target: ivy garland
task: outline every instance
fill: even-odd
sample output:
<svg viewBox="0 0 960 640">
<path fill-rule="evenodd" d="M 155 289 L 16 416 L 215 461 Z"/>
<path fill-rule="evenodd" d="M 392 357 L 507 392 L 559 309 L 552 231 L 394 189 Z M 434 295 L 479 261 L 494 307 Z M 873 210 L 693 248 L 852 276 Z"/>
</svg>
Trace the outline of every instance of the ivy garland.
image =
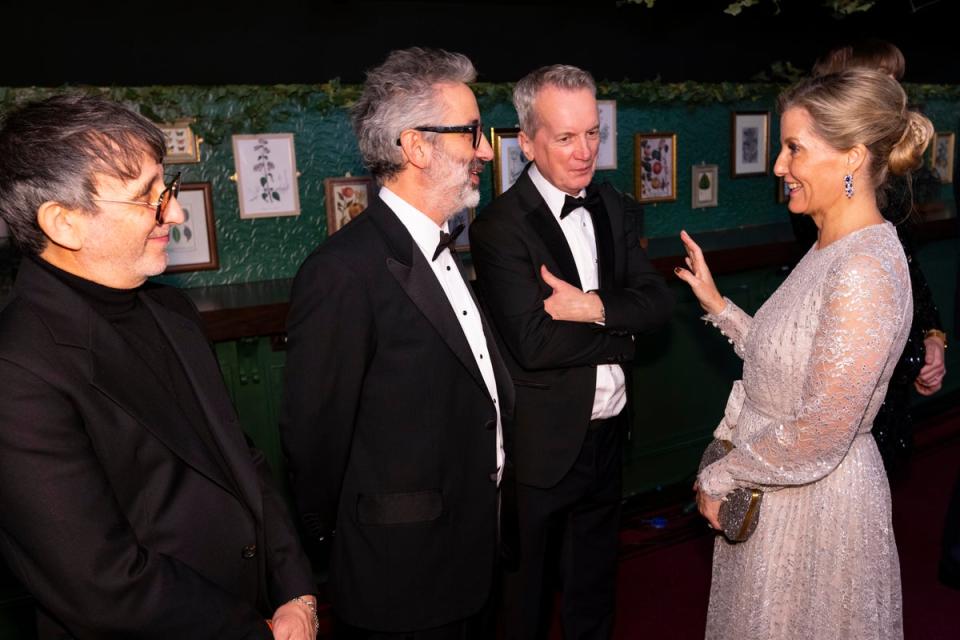
<svg viewBox="0 0 960 640">
<path fill-rule="evenodd" d="M 361 85 L 343 85 L 337 79 L 320 85 L 226 85 L 211 87 L 185 86 L 107 87 L 12 88 L 0 86 L 0 114 L 20 104 L 66 91 L 81 91 L 100 95 L 135 106 L 147 117 L 156 122 L 172 122 L 185 118 L 194 118 L 194 131 L 210 145 L 221 144 L 234 130 L 263 131 L 273 124 L 290 119 L 300 112 L 308 111 L 323 114 L 350 107 L 360 95 Z M 695 105 L 771 101 L 787 85 L 773 82 L 739 83 L 705 83 L 699 82 L 665 83 L 655 80 L 639 82 L 624 81 L 620 82 L 599 82 L 598 97 L 615 99 L 623 106 L 674 105 L 680 104 Z M 904 84 L 911 102 L 924 102 L 932 100 L 960 101 L 960 85 Z M 513 83 L 476 83 L 473 87 L 482 108 L 510 102 Z"/>
</svg>

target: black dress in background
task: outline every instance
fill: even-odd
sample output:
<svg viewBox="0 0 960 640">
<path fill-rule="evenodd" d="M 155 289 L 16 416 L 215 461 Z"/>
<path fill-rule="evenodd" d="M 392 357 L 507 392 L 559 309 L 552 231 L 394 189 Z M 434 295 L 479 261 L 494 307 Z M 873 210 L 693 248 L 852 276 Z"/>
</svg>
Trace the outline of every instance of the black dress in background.
<svg viewBox="0 0 960 640">
<path fill-rule="evenodd" d="M 889 476 L 899 468 L 910 454 L 912 446 L 912 417 L 910 411 L 911 388 L 925 362 L 924 334 L 931 329 L 942 329 L 940 317 L 927 281 L 915 257 L 915 248 L 911 232 L 913 221 L 910 215 L 912 207 L 912 194 L 905 177 L 891 176 L 885 191 L 886 205 L 881 207 L 882 216 L 896 226 L 909 266 L 914 312 L 909 338 L 891 379 L 884 401 L 875 419 L 872 431 Z M 817 228 L 809 216 L 791 214 L 791 221 L 797 241 L 805 251 L 817 240 Z"/>
</svg>

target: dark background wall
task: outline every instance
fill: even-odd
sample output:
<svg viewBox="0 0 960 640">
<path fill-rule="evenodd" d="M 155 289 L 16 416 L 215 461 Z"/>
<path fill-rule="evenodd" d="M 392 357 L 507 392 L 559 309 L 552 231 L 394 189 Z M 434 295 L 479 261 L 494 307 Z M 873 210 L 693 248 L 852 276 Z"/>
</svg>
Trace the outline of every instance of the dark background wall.
<svg viewBox="0 0 960 640">
<path fill-rule="evenodd" d="M 138 85 L 165 84 L 229 84 L 320 83 L 337 77 L 346 83 L 360 82 L 364 70 L 378 63 L 390 49 L 418 44 L 466 52 L 477 64 L 482 81 L 513 81 L 537 65 L 562 61 L 583 66 L 603 80 L 746 81 L 769 70 L 772 63 L 786 60 L 805 71 L 826 48 L 863 35 L 888 39 L 902 48 L 908 60 L 909 82 L 960 83 L 954 0 L 879 0 L 871 10 L 836 19 L 820 0 L 763 0 L 734 17 L 722 12 L 731 0 L 656 0 L 653 8 L 612 0 L 528 0 L 509 2 L 326 0 L 315 2 L 299 1 L 258 3 L 151 3 L 149 9 L 133 3 L 80 3 L 55 10 L 50 2 L 23 2 L 4 8 L 0 55 L 0 86 L 57 85 L 66 83 Z"/>
</svg>

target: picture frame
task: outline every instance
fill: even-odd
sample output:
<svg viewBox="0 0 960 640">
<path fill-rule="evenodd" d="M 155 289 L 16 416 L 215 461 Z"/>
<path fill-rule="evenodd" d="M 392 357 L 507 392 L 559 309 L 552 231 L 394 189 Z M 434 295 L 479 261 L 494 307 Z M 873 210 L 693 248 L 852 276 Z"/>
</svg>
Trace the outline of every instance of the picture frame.
<svg viewBox="0 0 960 640">
<path fill-rule="evenodd" d="M 765 175 L 769 174 L 770 153 L 769 144 L 770 114 L 765 111 L 745 111 L 731 113 L 731 177 L 736 178 Z"/>
<path fill-rule="evenodd" d="M 493 197 L 498 196 L 511 187 L 523 171 L 529 161 L 525 156 L 519 144 L 519 128 L 495 128 L 490 129 L 490 138 L 494 152 L 493 165 Z"/>
<path fill-rule="evenodd" d="M 597 100 L 600 126 L 600 143 L 597 158 L 596 170 L 608 170 L 617 169 L 617 139 L 616 100 Z"/>
<path fill-rule="evenodd" d="M 238 134 L 232 136 L 240 214 L 241 219 L 290 216 L 300 215 L 300 205 L 293 133 Z"/>
<path fill-rule="evenodd" d="M 932 146 L 931 165 L 933 169 L 938 175 L 942 184 L 951 184 L 953 181 L 955 148 L 955 136 L 954 132 L 935 132 Z"/>
<path fill-rule="evenodd" d="M 789 190 L 783 176 L 777 176 L 776 181 L 776 202 L 779 204 L 784 204 L 789 202 Z"/>
<path fill-rule="evenodd" d="M 469 252 L 470 248 L 469 241 L 469 227 L 475 218 L 476 212 L 475 208 L 468 207 L 460 210 L 452 216 L 448 221 L 448 229 L 453 230 L 460 224 L 464 224 L 464 229 L 458 237 L 454 245 L 454 249 L 458 252 Z"/>
<path fill-rule="evenodd" d="M 691 209 L 709 208 L 718 206 L 718 182 L 719 166 L 714 164 L 692 165 L 691 172 Z"/>
<path fill-rule="evenodd" d="M 371 176 L 345 176 L 341 177 L 325 178 L 324 183 L 325 198 L 327 217 L 327 238 L 342 228 L 369 206 L 370 201 L 374 197 L 375 181 Z"/>
<path fill-rule="evenodd" d="M 190 121 L 180 121 L 173 123 L 167 123 L 159 124 L 158 127 L 163 134 L 165 142 L 165 149 L 164 164 L 192 164 L 200 162 L 200 144 L 203 140 L 195 135 L 190 125 Z"/>
<path fill-rule="evenodd" d="M 191 271 L 214 270 L 220 268 L 216 238 L 215 219 L 212 201 L 212 186 L 210 182 L 182 183 L 177 201 L 184 213 L 185 221 L 171 227 L 167 249 L 168 261 L 165 274 Z"/>
<path fill-rule="evenodd" d="M 649 133 L 636 133 L 634 137 L 635 165 L 635 198 L 642 203 L 649 203 L 675 201 L 677 197 L 676 183 L 677 135 L 672 132 L 653 132 Z"/>
</svg>

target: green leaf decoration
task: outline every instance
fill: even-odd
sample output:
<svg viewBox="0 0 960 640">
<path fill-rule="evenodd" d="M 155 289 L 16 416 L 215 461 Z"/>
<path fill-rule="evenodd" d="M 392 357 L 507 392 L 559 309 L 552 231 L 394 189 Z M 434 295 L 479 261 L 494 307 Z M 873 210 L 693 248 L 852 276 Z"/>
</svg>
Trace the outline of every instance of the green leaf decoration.
<svg viewBox="0 0 960 640">
<path fill-rule="evenodd" d="M 699 189 L 710 189 L 710 180 L 708 174 L 702 173 L 700 178 L 698 184 Z"/>
</svg>

